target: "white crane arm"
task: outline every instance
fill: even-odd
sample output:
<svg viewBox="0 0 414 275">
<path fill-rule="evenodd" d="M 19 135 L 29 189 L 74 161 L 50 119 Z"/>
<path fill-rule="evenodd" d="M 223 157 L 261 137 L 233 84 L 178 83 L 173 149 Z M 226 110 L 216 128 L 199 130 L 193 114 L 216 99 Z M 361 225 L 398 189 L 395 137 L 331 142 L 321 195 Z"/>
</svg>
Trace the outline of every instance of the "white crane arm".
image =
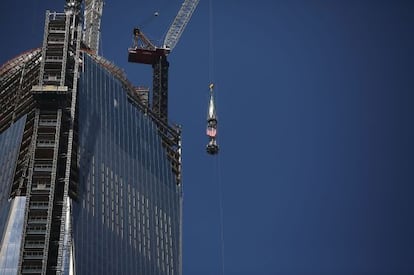
<svg viewBox="0 0 414 275">
<path fill-rule="evenodd" d="M 199 2 L 199 0 L 184 0 L 184 1 L 179 11 L 169 29 L 166 35 L 164 42 L 164 48 L 168 48 L 171 52 L 177 43 L 185 28 L 191 17 Z"/>
</svg>

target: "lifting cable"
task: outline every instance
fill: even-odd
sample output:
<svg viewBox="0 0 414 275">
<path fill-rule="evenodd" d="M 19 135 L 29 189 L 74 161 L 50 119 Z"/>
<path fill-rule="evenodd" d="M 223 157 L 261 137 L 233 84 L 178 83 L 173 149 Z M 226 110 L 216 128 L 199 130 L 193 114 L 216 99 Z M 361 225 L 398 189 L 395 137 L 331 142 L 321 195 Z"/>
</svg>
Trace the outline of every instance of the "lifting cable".
<svg viewBox="0 0 414 275">
<path fill-rule="evenodd" d="M 217 179 L 218 185 L 219 199 L 220 219 L 220 236 L 221 248 L 220 246 L 221 252 L 221 261 L 222 275 L 226 274 L 225 273 L 224 251 L 224 221 L 223 200 L 223 194 L 221 178 L 220 157 L 220 153 L 217 157 L 217 162 L 216 160 L 217 166 Z"/>
<path fill-rule="evenodd" d="M 224 219 L 223 194 L 221 176 L 220 157 L 220 153 L 215 156 L 216 160 L 215 159 L 216 165 L 215 169 L 217 172 L 217 177 L 216 181 L 218 186 L 219 212 L 220 234 L 220 241 L 221 247 L 220 245 L 221 268 L 221 274 L 223 275 L 225 274 L 224 247 L 225 249 L 224 242 Z M 214 31 L 213 16 L 213 0 L 209 0 L 209 77 L 210 83 L 214 83 L 214 66 L 215 68 L 214 59 L 214 34 L 213 29 Z"/>
<path fill-rule="evenodd" d="M 210 83 L 214 83 L 214 53 L 213 34 L 214 36 L 213 30 L 214 26 L 213 25 L 213 5 L 212 1 L 214 0 L 209 0 L 209 77 Z"/>
</svg>

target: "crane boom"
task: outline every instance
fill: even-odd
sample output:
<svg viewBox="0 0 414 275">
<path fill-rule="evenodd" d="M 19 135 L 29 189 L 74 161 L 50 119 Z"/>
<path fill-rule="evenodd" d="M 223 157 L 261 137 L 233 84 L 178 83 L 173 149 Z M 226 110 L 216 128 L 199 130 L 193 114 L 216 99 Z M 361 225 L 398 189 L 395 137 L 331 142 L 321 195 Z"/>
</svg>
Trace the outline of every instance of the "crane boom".
<svg viewBox="0 0 414 275">
<path fill-rule="evenodd" d="M 171 25 L 166 35 L 164 42 L 164 48 L 168 48 L 171 52 L 176 45 L 185 28 L 191 17 L 199 2 L 199 0 L 185 0 L 182 5 L 179 11 Z"/>
</svg>

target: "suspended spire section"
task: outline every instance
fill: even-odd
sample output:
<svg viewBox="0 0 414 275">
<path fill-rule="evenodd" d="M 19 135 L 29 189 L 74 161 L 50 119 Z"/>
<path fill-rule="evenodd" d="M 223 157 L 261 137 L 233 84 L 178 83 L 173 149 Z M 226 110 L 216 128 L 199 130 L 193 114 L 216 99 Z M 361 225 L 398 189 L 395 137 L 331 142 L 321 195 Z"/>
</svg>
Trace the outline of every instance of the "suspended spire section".
<svg viewBox="0 0 414 275">
<path fill-rule="evenodd" d="M 206 133 L 208 137 L 209 141 L 206 147 L 207 154 L 208 153 L 214 155 L 218 153 L 219 149 L 219 147 L 216 140 L 217 134 L 217 120 L 215 106 L 214 101 L 214 97 L 213 92 L 214 84 L 210 84 L 209 86 L 210 90 L 210 98 L 208 110 L 207 122 L 207 126 Z"/>
<path fill-rule="evenodd" d="M 210 84 L 210 98 L 208 110 L 208 118 L 207 116 L 208 121 L 212 120 L 216 120 L 216 113 L 214 101 L 213 90 L 214 84 Z"/>
<path fill-rule="evenodd" d="M 85 45 L 91 49 L 95 53 L 99 52 L 98 51 L 100 36 L 100 32 L 101 20 L 103 9 L 103 4 L 104 6 L 103 0 L 85 0 L 84 19 L 84 41 Z"/>
<path fill-rule="evenodd" d="M 182 5 L 179 11 L 169 29 L 166 35 L 164 42 L 164 48 L 169 48 L 170 51 L 172 51 L 179 39 L 183 32 L 193 13 L 198 4 L 199 0 L 185 0 Z"/>
</svg>

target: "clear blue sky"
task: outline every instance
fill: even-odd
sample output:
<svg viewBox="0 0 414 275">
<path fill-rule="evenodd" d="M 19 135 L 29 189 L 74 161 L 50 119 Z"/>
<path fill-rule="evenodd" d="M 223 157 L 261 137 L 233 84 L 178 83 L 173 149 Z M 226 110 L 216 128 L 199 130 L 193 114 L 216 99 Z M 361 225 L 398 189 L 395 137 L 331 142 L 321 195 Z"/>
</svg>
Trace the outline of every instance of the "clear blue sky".
<svg viewBox="0 0 414 275">
<path fill-rule="evenodd" d="M 213 0 L 213 40 L 209 41 L 209 0 L 201 1 L 179 43 L 170 56 L 170 119 L 183 125 L 184 243 L 184 275 L 221 275 L 223 257 L 225 274 L 414 274 L 414 5 L 414 1 L 257 0 Z M 101 54 L 124 69 L 133 83 L 151 86 L 151 69 L 147 65 L 127 64 L 127 49 L 131 44 L 132 27 L 144 23 L 143 30 L 153 39 L 160 40 L 180 7 L 181 0 L 107 1 L 104 10 Z M 15 1 L 3 2 L 0 20 L 0 64 L 24 51 L 41 45 L 45 9 L 62 11 L 64 1 L 49 0 Z M 216 83 L 219 126 L 220 156 L 212 157 L 205 154 L 205 131 L 210 71 L 215 71 L 212 78 Z M 222 191 L 224 242 L 224 258 L 221 253 L 223 245 L 220 232 L 220 185 Z M 214 59 L 209 55 L 210 41 L 213 45 Z M 158 11 L 160 15 L 153 18 L 153 11 Z"/>
</svg>

